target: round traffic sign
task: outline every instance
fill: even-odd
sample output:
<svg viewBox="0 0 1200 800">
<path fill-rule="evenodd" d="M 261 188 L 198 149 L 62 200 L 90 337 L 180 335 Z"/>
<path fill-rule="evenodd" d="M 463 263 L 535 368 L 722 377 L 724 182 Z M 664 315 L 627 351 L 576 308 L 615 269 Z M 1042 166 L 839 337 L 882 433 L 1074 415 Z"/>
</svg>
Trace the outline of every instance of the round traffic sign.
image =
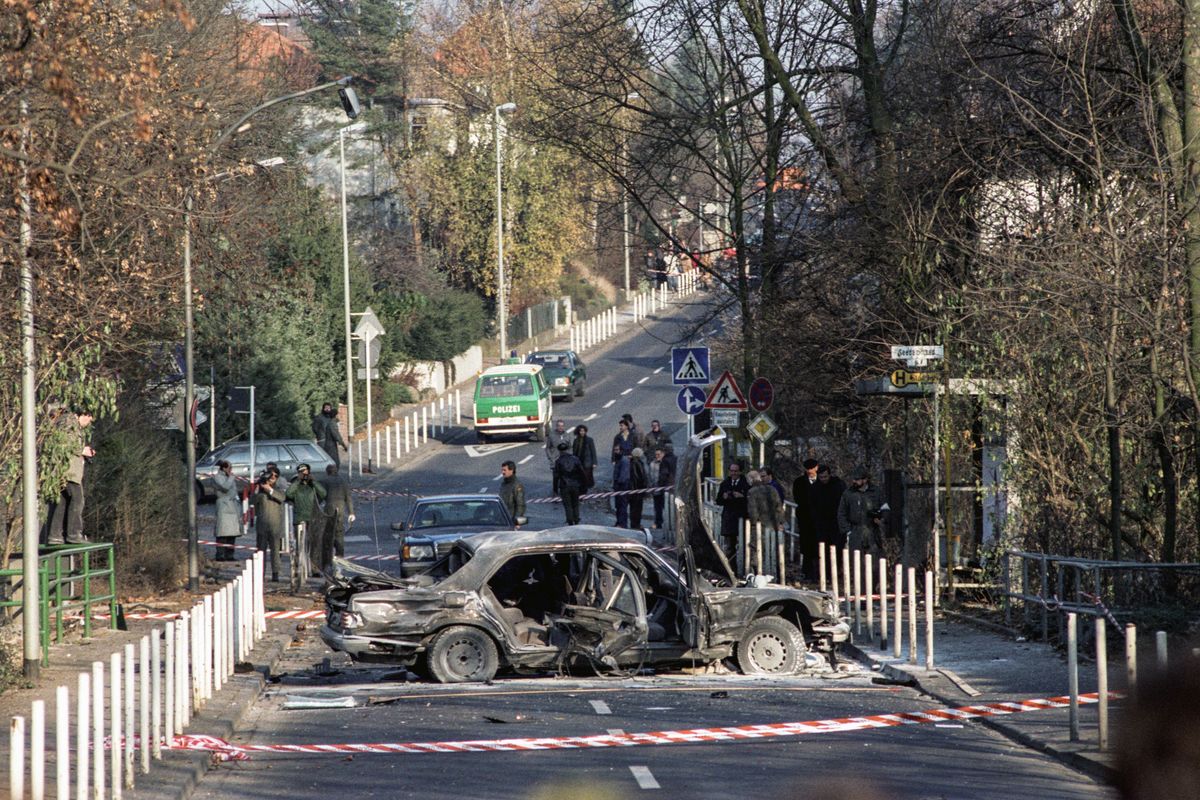
<svg viewBox="0 0 1200 800">
<path fill-rule="evenodd" d="M 748 393 L 748 403 L 753 410 L 761 412 L 768 410 L 773 405 L 774 395 L 773 385 L 766 377 L 758 377 L 751 383 Z"/>
<path fill-rule="evenodd" d="M 681 411 L 689 416 L 693 416 L 699 414 L 703 410 L 705 402 L 706 396 L 702 387 L 691 385 L 681 387 L 677 397 L 677 404 Z"/>
</svg>

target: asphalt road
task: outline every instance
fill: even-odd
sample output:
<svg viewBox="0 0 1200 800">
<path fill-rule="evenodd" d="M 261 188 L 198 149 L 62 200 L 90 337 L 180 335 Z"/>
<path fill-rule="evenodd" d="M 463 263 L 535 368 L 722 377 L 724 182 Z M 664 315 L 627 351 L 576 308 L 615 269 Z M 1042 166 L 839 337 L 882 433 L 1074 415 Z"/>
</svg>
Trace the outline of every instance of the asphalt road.
<svg viewBox="0 0 1200 800">
<path fill-rule="evenodd" d="M 581 354 L 589 371 L 585 397 L 554 403 L 554 420 L 564 420 L 569 431 L 578 423 L 587 423 L 601 462 L 596 471 L 597 492 L 611 485 L 607 456 L 621 414 L 630 412 L 641 429 L 649 430 L 651 420 L 658 419 L 679 448 L 685 439 L 686 417 L 675 404 L 678 388 L 670 382 L 670 349 L 674 344 L 699 343 L 716 328 L 716 323 L 702 324 L 706 316 L 703 300 L 673 305 L 632 328 L 629 316 L 622 316 L 616 337 Z M 525 485 L 527 498 L 551 496 L 551 468 L 543 445 L 519 437 L 479 446 L 470 427 L 470 404 L 464 391 L 464 425 L 445 432 L 436 444 L 433 439 L 406 459 L 381 469 L 377 476 L 354 477 L 354 485 L 385 491 L 406 491 L 421 495 L 467 492 L 495 492 L 499 485 L 499 466 L 505 460 L 516 461 L 518 477 Z M 390 525 L 405 518 L 413 500 L 403 497 L 383 497 L 371 502 L 357 498 L 357 520 L 347 533 L 347 555 L 395 554 L 398 540 Z M 529 528 L 540 529 L 564 524 L 560 504 L 528 504 Z M 585 523 L 614 524 L 607 502 L 595 501 L 584 504 L 582 516 Z M 643 525 L 653 525 L 652 501 L 646 499 Z M 698 327 L 698 335 L 687 338 Z"/>
<path fill-rule="evenodd" d="M 625 798 L 655 791 L 686 798 L 774 797 L 875 798 L 1104 798 L 1112 795 L 1091 780 L 1013 743 L 977 723 L 938 723 L 732 742 L 513 752 L 404 754 L 400 753 L 256 754 L 248 761 L 226 762 L 207 774 L 193 797 L 203 799 L 287 796 L 291 800 L 326 800 L 331 797 L 380 798 Z M 263 745 L 435 742 L 634 733 L 833 719 L 936 708 L 938 704 L 906 688 L 873 684 L 871 674 L 854 664 L 835 674 L 820 664 L 815 675 L 765 679 L 731 675 L 656 675 L 622 679 L 543 678 L 498 680 L 492 685 L 455 686 L 409 683 L 384 668 L 354 668 L 334 656 L 332 674 L 318 674 L 323 652 L 311 628 L 283 668 L 288 670 L 247 715 L 254 730 L 236 741 Z M 285 704 L 314 699 L 354 698 L 354 708 L 284 709 Z"/>
</svg>

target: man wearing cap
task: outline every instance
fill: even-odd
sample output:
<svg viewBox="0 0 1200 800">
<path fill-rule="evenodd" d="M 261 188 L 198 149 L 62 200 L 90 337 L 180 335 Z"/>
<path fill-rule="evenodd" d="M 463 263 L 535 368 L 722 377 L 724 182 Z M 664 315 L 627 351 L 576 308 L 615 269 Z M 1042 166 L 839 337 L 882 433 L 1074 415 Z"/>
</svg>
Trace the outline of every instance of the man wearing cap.
<svg viewBox="0 0 1200 800">
<path fill-rule="evenodd" d="M 555 493 L 561 498 L 567 526 L 580 524 L 580 496 L 586 476 L 579 458 L 572 453 L 569 443 L 563 442 L 558 445 L 559 455 L 555 463 L 553 475 Z"/>
<path fill-rule="evenodd" d="M 881 503 L 877 490 L 870 486 L 870 478 L 868 470 L 863 466 L 858 466 L 851 474 L 851 482 L 849 487 L 842 495 L 838 510 L 838 522 L 840 531 L 846 536 L 846 546 L 853 550 L 859 550 L 877 557 L 882 556 L 882 518 Z"/>
</svg>

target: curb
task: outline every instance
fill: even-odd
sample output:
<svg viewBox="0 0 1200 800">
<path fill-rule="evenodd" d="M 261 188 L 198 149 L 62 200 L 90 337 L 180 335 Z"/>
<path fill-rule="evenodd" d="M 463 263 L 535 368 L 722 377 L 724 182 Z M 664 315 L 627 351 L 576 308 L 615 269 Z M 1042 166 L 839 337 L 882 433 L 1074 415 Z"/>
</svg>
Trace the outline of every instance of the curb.
<svg viewBox="0 0 1200 800">
<path fill-rule="evenodd" d="M 261 694 L 276 666 L 282 658 L 293 637 L 293 632 L 288 625 L 288 630 L 268 634 L 251 655 L 252 673 L 236 673 L 200 713 L 192 717 L 189 728 L 228 740 L 243 729 L 242 723 L 251 707 Z M 206 774 L 215 764 L 213 753 L 179 750 L 164 756 L 161 762 L 153 762 L 149 775 L 139 775 L 137 788 L 124 792 L 127 799 L 152 798 L 156 800 L 188 800 Z"/>
<path fill-rule="evenodd" d="M 1063 764 L 1105 785 L 1112 785 L 1116 775 L 1114 768 L 1082 752 L 1063 748 L 1057 745 L 1037 738 L 1006 723 L 1003 718 L 983 717 L 976 721 L 1015 743 L 1049 756 Z M 933 685 L 939 676 L 929 674 L 923 669 L 915 669 L 911 672 L 879 659 L 848 641 L 842 645 L 842 652 L 894 682 L 911 687 L 947 706 L 961 705 L 961 698 L 952 696 Z"/>
</svg>

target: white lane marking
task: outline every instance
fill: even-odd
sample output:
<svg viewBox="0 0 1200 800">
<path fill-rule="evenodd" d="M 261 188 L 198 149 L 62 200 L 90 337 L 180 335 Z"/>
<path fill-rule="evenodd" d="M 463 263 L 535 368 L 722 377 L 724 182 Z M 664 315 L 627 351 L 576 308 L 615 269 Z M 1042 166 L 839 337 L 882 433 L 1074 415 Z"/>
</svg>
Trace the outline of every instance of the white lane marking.
<svg viewBox="0 0 1200 800">
<path fill-rule="evenodd" d="M 523 447 L 525 443 L 521 442 L 516 442 L 512 443 L 491 444 L 483 445 L 464 445 L 464 450 L 470 458 L 475 458 L 489 456 L 502 451 Z"/>
<path fill-rule="evenodd" d="M 621 392 L 621 396 L 624 396 L 629 394 L 634 390 L 631 388 L 627 388 L 627 389 Z"/>
<path fill-rule="evenodd" d="M 663 372 L 664 368 L 665 367 L 660 367 L 655 370 L 653 374 L 659 374 Z"/>
<path fill-rule="evenodd" d="M 599 700 L 591 700 L 590 703 L 597 715 L 609 715 L 612 713 L 606 702 Z"/>
<path fill-rule="evenodd" d="M 606 409 L 609 408 L 615 404 L 615 399 L 609 401 L 605 404 L 601 407 Z"/>
<path fill-rule="evenodd" d="M 622 729 L 607 729 L 606 733 L 611 736 L 624 736 L 626 732 Z"/>
<path fill-rule="evenodd" d="M 478 491 L 478 493 L 482 494 L 487 492 L 488 487 L 486 486 L 482 486 Z"/>
<path fill-rule="evenodd" d="M 525 457 L 518 462 L 518 464 L 522 465 L 534 458 L 534 454 L 530 454 Z"/>
<path fill-rule="evenodd" d="M 343 538 L 345 542 L 369 542 L 373 541 L 373 537 L 366 535 L 347 535 Z"/>
<path fill-rule="evenodd" d="M 502 480 L 502 475 L 498 475 L 490 479 L 494 482 L 498 482 Z"/>
<path fill-rule="evenodd" d="M 650 376 L 646 376 L 636 381 L 639 385 L 644 383 L 648 380 Z"/>
<path fill-rule="evenodd" d="M 597 418 L 599 414 L 595 413 L 592 413 L 586 417 L 584 421 L 586 422 L 591 421 Z"/>
<path fill-rule="evenodd" d="M 661 786 L 654 777 L 648 767 L 639 765 L 637 766 L 631 765 L 629 768 L 640 789 L 659 789 Z"/>
</svg>

